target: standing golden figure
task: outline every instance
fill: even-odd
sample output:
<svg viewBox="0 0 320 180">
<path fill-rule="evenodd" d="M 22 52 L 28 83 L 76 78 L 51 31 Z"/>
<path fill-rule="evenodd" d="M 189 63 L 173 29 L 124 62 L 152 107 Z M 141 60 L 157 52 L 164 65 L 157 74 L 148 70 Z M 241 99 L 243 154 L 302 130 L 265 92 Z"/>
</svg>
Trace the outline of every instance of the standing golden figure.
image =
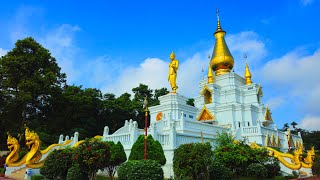
<svg viewBox="0 0 320 180">
<path fill-rule="evenodd" d="M 172 52 L 170 55 L 171 63 L 170 61 L 169 67 L 168 80 L 170 83 L 172 89 L 175 94 L 178 88 L 178 86 L 176 84 L 177 73 L 178 69 L 179 62 L 176 58 L 175 60 L 175 55 L 173 51 Z"/>
</svg>

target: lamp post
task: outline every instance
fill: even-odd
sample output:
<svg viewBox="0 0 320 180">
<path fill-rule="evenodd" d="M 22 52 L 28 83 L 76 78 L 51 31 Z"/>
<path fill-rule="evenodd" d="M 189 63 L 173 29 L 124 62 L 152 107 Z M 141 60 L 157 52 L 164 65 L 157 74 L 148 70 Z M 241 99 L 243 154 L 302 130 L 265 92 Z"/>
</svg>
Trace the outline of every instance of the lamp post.
<svg viewBox="0 0 320 180">
<path fill-rule="evenodd" d="M 144 100 L 145 116 L 145 130 L 144 145 L 144 160 L 148 159 L 147 158 L 147 135 L 148 119 L 148 102 L 146 98 L 146 96 Z"/>
</svg>

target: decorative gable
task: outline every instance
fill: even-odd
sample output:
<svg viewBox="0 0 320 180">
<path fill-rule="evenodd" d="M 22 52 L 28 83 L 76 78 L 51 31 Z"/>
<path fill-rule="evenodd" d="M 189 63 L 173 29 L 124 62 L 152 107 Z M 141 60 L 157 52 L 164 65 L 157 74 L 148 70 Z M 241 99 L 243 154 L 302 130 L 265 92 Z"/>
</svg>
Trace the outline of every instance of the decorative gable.
<svg viewBox="0 0 320 180">
<path fill-rule="evenodd" d="M 205 96 L 204 97 L 204 100 L 205 104 L 213 103 L 212 102 L 212 90 L 210 89 L 205 85 L 200 94 L 201 95 Z"/>
<path fill-rule="evenodd" d="M 214 117 L 206 107 L 204 105 L 204 107 L 197 118 L 198 122 L 199 121 L 214 120 Z"/>
</svg>

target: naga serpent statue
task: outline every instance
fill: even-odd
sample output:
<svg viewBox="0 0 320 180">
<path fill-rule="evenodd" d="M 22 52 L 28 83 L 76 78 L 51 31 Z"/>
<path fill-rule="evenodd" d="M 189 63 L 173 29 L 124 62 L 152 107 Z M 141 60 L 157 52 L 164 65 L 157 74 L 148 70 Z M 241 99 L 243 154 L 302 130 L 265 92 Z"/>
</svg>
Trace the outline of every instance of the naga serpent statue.
<svg viewBox="0 0 320 180">
<path fill-rule="evenodd" d="M 7 156 L 6 161 L 6 165 L 9 166 L 15 162 L 19 159 L 19 154 L 20 146 L 18 140 L 14 137 L 13 137 L 8 133 L 10 132 L 7 132 L 8 136 L 7 141 L 7 145 L 10 152 L 11 153 Z"/>
<path fill-rule="evenodd" d="M 266 148 L 269 152 L 269 156 L 272 156 L 276 158 L 285 166 L 291 169 L 295 170 L 299 170 L 302 166 L 303 164 L 302 159 L 303 149 L 302 151 L 302 146 L 300 146 L 294 151 L 294 155 L 287 153 L 283 153 L 276 150 L 272 148 L 268 147 L 262 147 L 258 146 L 255 142 L 250 145 L 251 148 Z M 289 158 L 291 161 L 291 163 L 286 160 L 285 158 Z"/>
<path fill-rule="evenodd" d="M 314 147 L 312 147 L 311 150 L 307 151 L 307 156 L 308 157 L 304 158 L 304 162 L 302 162 L 302 167 L 307 168 L 311 168 L 313 164 L 315 158 L 315 154 Z"/>
<path fill-rule="evenodd" d="M 17 139 L 13 137 L 8 133 L 8 137 L 7 142 L 8 148 L 10 151 L 10 153 L 6 159 L 6 163 L 7 167 L 15 167 L 20 166 L 24 164 L 28 167 L 31 168 L 39 168 L 43 165 L 44 161 L 40 161 L 42 157 L 42 155 L 48 153 L 49 151 L 54 149 L 54 147 L 67 145 L 68 144 L 72 142 L 71 140 L 67 140 L 64 144 L 53 144 L 44 150 L 40 150 L 40 146 L 41 142 L 39 138 L 38 134 L 33 131 L 30 131 L 28 127 L 26 125 L 25 128 L 25 138 L 27 147 L 31 150 L 18 162 L 16 161 L 20 158 L 18 154 L 20 149 L 19 143 Z"/>
<path fill-rule="evenodd" d="M 38 134 L 33 131 L 30 131 L 28 127 L 26 127 L 25 134 L 26 144 L 30 150 L 26 155 L 26 161 L 25 163 L 27 167 L 31 167 L 33 163 L 34 164 L 35 164 L 41 159 L 42 155 L 40 150 L 40 146 L 41 142 L 39 138 Z"/>
</svg>

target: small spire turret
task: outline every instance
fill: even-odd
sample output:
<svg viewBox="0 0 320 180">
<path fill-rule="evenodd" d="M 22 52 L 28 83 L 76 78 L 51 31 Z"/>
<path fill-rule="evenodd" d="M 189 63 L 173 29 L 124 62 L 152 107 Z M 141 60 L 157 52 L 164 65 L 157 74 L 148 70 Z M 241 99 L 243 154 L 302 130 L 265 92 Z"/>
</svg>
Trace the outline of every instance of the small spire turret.
<svg viewBox="0 0 320 180">
<path fill-rule="evenodd" d="M 252 84 L 251 75 L 248 65 L 248 63 L 246 63 L 245 73 L 246 85 L 248 85 Z"/>
</svg>

